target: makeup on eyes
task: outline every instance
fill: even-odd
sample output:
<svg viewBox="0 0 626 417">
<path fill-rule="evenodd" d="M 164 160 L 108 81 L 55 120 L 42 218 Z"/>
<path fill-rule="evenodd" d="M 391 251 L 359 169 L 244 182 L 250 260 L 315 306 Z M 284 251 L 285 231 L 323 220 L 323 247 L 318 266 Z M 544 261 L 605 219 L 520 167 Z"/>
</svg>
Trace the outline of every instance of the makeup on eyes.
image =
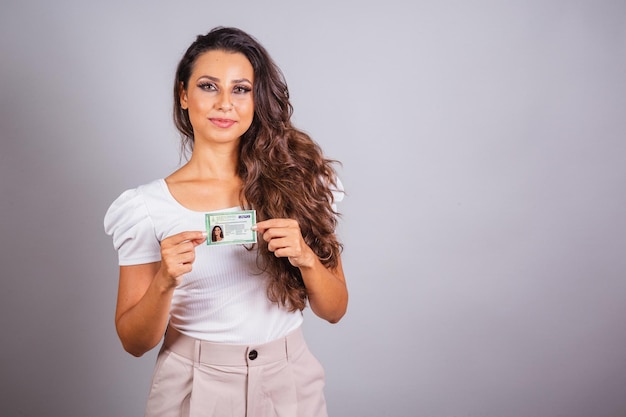
<svg viewBox="0 0 626 417">
<path fill-rule="evenodd" d="M 243 94 L 251 92 L 252 90 L 249 86 L 245 85 L 238 85 L 233 88 L 233 91 L 239 94 Z M 240 91 L 237 91 L 238 90 Z"/>
<path fill-rule="evenodd" d="M 214 82 L 200 81 L 197 85 L 200 89 L 207 91 L 216 91 L 220 89 L 218 87 Z M 244 94 L 248 93 L 252 91 L 251 87 L 247 85 L 242 85 L 241 84 L 233 86 L 233 92 L 237 94 Z"/>
</svg>

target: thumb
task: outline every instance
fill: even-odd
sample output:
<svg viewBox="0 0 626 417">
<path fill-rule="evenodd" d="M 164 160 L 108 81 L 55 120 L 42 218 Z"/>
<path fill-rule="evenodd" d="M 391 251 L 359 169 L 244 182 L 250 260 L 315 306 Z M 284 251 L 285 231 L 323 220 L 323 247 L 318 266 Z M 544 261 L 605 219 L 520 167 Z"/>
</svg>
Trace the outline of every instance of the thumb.
<svg viewBox="0 0 626 417">
<path fill-rule="evenodd" d="M 201 244 L 206 241 L 207 237 L 207 232 L 202 232 L 202 237 L 200 238 L 191 240 L 191 241 L 195 247 Z"/>
</svg>

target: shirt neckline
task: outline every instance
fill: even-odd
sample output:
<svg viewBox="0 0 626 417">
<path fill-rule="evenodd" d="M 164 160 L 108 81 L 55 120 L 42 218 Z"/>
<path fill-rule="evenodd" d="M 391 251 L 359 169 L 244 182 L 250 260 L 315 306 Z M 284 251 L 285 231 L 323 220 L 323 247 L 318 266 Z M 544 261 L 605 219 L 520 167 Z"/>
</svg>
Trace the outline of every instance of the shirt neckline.
<svg viewBox="0 0 626 417">
<path fill-rule="evenodd" d="M 235 210 L 239 210 L 242 209 L 238 206 L 229 207 L 210 211 L 200 211 L 191 209 L 181 204 L 172 194 L 164 178 L 157 180 L 160 184 L 164 193 L 171 203 L 172 203 L 180 208 L 192 213 L 196 213 L 201 214 L 219 212 L 223 212 Z"/>
</svg>

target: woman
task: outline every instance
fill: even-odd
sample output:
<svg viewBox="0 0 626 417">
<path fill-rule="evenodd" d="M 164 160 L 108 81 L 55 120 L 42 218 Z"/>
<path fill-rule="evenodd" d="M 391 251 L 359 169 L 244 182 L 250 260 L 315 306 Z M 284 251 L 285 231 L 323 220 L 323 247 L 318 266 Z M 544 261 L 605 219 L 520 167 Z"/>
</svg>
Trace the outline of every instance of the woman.
<svg viewBox="0 0 626 417">
<path fill-rule="evenodd" d="M 211 234 L 213 243 L 214 242 L 217 242 L 222 241 L 222 240 L 224 236 L 222 230 L 223 229 L 219 226 L 214 226 L 212 230 L 212 234 Z"/>
<path fill-rule="evenodd" d="M 335 235 L 336 215 L 334 204 L 344 196 L 330 161 L 324 157 L 319 147 L 304 133 L 294 128 L 290 121 L 292 110 L 284 77 L 263 47 L 252 37 L 236 28 L 217 28 L 200 37 L 188 48 L 177 69 L 174 90 L 174 121 L 191 156 L 186 164 L 166 178 L 124 192 L 110 207 L 105 217 L 105 231 L 112 235 L 119 254 L 120 272 L 115 326 L 125 350 L 138 357 L 155 347 L 166 333 L 156 365 L 145 416 L 327 416 L 323 393 L 324 371 L 308 350 L 300 330 L 306 302 L 317 316 L 332 323 L 338 322 L 346 312 L 348 296 L 340 256 L 341 246 Z M 258 243 L 249 247 L 242 245 L 206 245 L 207 232 L 203 229 L 205 212 L 253 209 L 257 212 Z"/>
</svg>

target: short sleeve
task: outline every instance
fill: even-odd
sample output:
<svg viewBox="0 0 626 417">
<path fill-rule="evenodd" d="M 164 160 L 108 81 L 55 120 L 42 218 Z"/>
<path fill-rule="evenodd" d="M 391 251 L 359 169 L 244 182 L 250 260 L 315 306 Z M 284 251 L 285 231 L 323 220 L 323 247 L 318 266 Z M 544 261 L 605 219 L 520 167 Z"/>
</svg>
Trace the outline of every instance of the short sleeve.
<svg viewBox="0 0 626 417">
<path fill-rule="evenodd" d="M 132 189 L 124 192 L 111 204 L 104 218 L 104 228 L 107 235 L 112 235 L 114 248 L 118 251 L 119 265 L 135 265 L 160 261 L 160 244 L 156 236 L 154 226 L 144 199 L 139 189 Z"/>
<path fill-rule="evenodd" d="M 336 181 L 336 186 L 330 189 L 332 193 L 333 197 L 332 208 L 336 213 L 337 211 L 337 203 L 341 202 L 343 199 L 345 195 L 345 193 L 343 185 L 340 179 L 337 176 Z"/>
</svg>

